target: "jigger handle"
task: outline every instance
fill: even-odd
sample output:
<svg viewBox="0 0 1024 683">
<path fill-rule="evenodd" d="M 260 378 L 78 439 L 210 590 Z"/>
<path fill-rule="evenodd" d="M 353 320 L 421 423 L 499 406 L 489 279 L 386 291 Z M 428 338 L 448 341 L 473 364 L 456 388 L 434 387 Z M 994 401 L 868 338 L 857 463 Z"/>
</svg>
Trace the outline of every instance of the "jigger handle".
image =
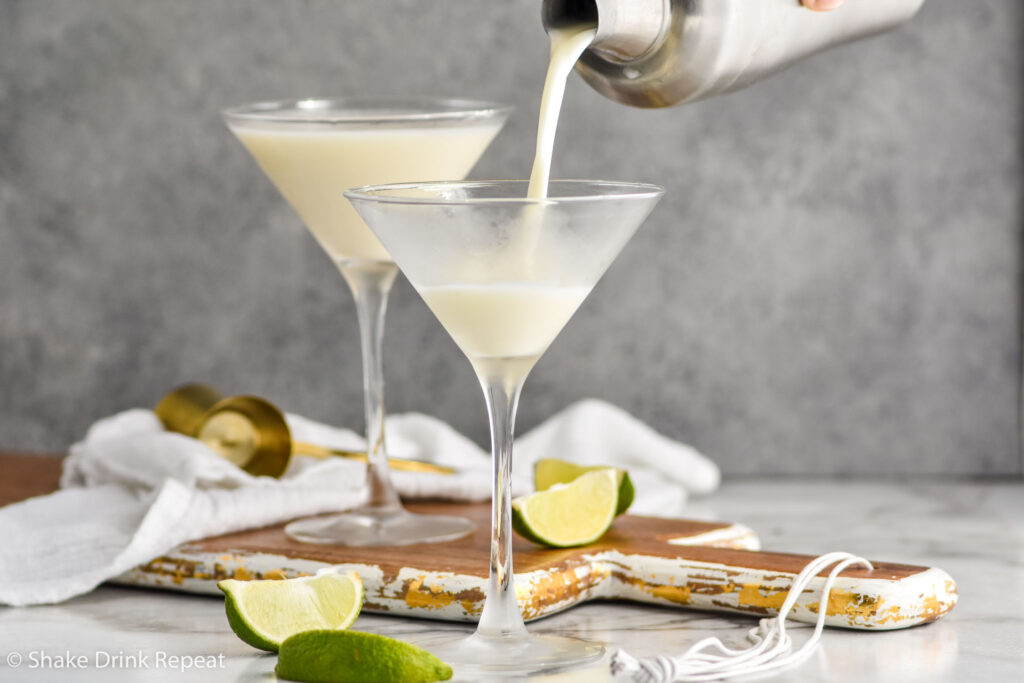
<svg viewBox="0 0 1024 683">
<path fill-rule="evenodd" d="M 363 462 L 368 462 L 366 453 L 334 449 L 315 444 L 304 442 L 292 442 L 293 454 L 318 458 L 337 457 L 342 457 Z M 449 467 L 421 461 L 393 457 L 389 457 L 388 461 L 391 468 L 395 470 L 404 471 L 421 472 L 450 475 L 455 473 L 455 469 Z"/>
</svg>

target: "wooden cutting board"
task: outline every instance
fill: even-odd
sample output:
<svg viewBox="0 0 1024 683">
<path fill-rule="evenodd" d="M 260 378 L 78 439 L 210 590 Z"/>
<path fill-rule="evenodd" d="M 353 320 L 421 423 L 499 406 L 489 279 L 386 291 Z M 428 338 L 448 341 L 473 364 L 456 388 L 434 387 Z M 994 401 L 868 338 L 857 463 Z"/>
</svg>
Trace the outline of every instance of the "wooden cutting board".
<svg viewBox="0 0 1024 683">
<path fill-rule="evenodd" d="M 625 515 L 617 519 L 608 533 L 595 544 L 575 549 L 543 549 L 516 536 L 514 554 L 516 594 L 526 620 L 550 615 L 591 599 L 619 599 L 712 610 L 739 611 L 763 616 L 777 613 L 793 579 L 812 556 L 759 551 L 756 535 L 743 525 Z M 224 578 L 279 579 L 312 574 L 323 567 L 336 566 L 357 571 L 366 585 L 365 611 L 474 622 L 480 615 L 487 586 L 490 504 L 409 503 L 411 511 L 461 515 L 476 522 L 476 531 L 468 537 L 447 543 L 368 548 L 300 544 L 286 537 L 280 525 L 235 533 L 188 543 L 115 579 L 117 583 L 219 595 L 216 582 Z M 827 625 L 874 630 L 903 628 L 933 621 L 947 614 L 956 603 L 957 591 L 953 579 L 941 569 L 874 561 L 875 570 L 849 569 L 841 574 L 827 603 Z M 0 506 L 57 489 L 60 459 L 28 455 L 0 454 Z M 791 618 L 811 622 L 818 616 L 821 577 L 799 599 Z"/>
</svg>

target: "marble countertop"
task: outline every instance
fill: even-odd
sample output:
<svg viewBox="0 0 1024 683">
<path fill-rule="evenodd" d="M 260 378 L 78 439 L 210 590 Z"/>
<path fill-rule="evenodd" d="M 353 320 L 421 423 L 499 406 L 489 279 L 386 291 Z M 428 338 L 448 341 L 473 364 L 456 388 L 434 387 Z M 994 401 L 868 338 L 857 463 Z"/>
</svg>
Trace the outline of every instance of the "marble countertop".
<svg viewBox="0 0 1024 683">
<path fill-rule="evenodd" d="M 960 600 L 952 614 L 936 623 L 900 631 L 862 632 L 827 629 L 816 653 L 806 662 L 766 680 L 876 683 L 924 681 L 1024 681 L 1024 484 L 1019 482 L 953 483 L 938 480 L 890 482 L 779 479 L 730 481 L 715 495 L 693 501 L 684 512 L 687 517 L 736 521 L 756 529 L 766 549 L 814 554 L 840 549 L 876 559 L 942 567 L 958 581 Z M 87 595 L 56 606 L 0 609 L 0 681 L 272 681 L 275 656 L 254 650 L 237 639 L 228 628 L 221 599 L 107 585 Z M 531 624 L 530 630 L 580 636 L 639 656 L 679 653 L 695 641 L 713 633 L 739 648 L 755 620 L 749 617 L 616 602 L 583 605 Z M 470 630 L 468 625 L 365 614 L 358 619 L 357 629 L 403 638 L 441 629 Z M 538 678 L 548 681 L 611 681 L 606 660 L 596 667 Z M 809 625 L 792 627 L 797 645 L 809 634 Z"/>
</svg>

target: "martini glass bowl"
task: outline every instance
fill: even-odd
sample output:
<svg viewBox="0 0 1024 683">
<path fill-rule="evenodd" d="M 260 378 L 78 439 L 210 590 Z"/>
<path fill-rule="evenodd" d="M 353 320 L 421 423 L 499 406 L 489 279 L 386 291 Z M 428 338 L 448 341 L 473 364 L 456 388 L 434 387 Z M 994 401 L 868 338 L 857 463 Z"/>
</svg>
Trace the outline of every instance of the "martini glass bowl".
<svg viewBox="0 0 1024 683">
<path fill-rule="evenodd" d="M 411 183 L 361 187 L 345 193 L 438 319 L 471 362 L 482 387 L 489 416 L 493 464 L 492 528 L 487 598 L 475 634 L 453 641 L 444 637 L 421 644 L 452 665 L 460 676 L 518 675 L 576 667 L 601 657 L 603 647 L 568 637 L 532 635 L 526 630 L 514 589 L 510 495 L 513 431 L 518 401 L 526 376 L 661 197 L 663 189 L 652 185 L 598 181 L 551 181 L 546 198 L 527 198 L 527 181 Z"/>
<path fill-rule="evenodd" d="M 489 102 L 425 97 L 345 97 L 262 102 L 230 108 L 222 112 L 223 118 L 336 265 L 354 295 L 359 322 L 362 354 L 368 466 L 366 499 L 362 506 L 344 514 L 299 520 L 288 525 L 285 533 L 302 542 L 365 546 L 396 545 L 453 540 L 471 532 L 473 523 L 460 517 L 411 514 L 403 508 L 391 481 L 384 432 L 384 387 L 381 350 L 387 299 L 398 270 L 389 255 L 342 194 L 345 189 L 362 184 L 465 177 L 502 126 L 510 108 Z"/>
</svg>

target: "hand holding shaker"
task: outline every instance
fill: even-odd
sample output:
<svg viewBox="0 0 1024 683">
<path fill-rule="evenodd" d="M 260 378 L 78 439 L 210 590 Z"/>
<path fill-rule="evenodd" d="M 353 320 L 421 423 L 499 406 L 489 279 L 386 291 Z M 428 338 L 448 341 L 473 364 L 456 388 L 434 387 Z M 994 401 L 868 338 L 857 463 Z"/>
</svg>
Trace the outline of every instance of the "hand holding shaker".
<svg viewBox="0 0 1024 683">
<path fill-rule="evenodd" d="M 546 30 L 581 24 L 598 27 L 595 38 L 575 67 L 584 80 L 600 93 L 620 103 L 640 107 L 663 107 L 702 99 L 740 89 L 818 51 L 888 30 L 912 18 L 925 0 L 849 0 L 832 12 L 814 12 L 804 8 L 799 0 L 543 0 L 542 20 Z"/>
</svg>

